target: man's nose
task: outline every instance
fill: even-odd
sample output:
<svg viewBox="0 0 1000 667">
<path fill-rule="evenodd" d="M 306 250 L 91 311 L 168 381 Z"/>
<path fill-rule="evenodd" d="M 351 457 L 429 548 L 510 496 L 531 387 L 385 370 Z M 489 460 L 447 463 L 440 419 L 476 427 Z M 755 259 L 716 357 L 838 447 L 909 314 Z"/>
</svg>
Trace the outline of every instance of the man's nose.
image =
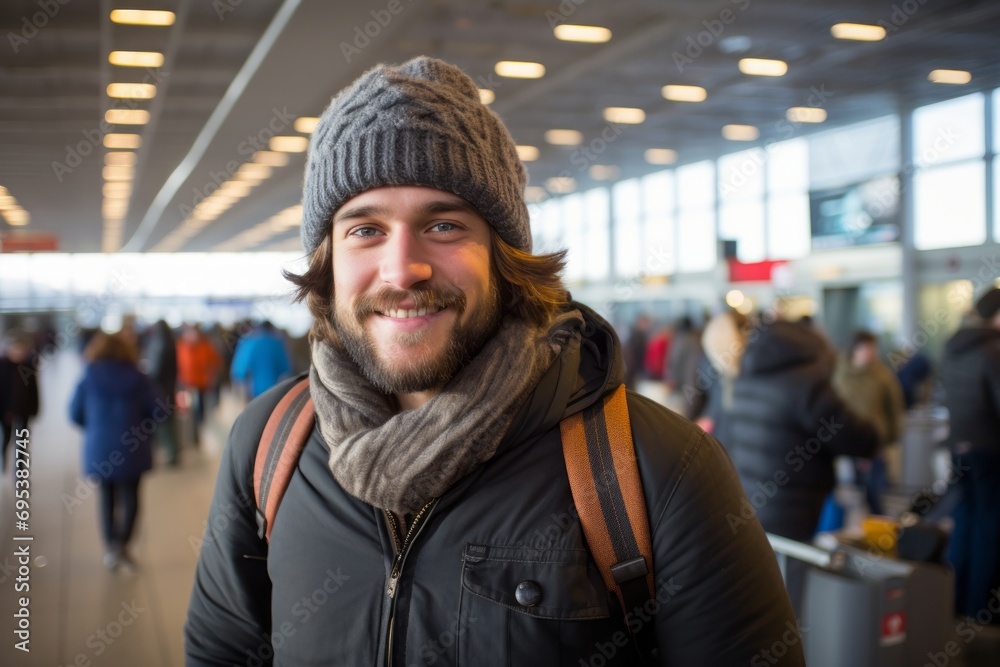
<svg viewBox="0 0 1000 667">
<path fill-rule="evenodd" d="M 399 289 L 410 289 L 416 284 L 430 279 L 432 275 L 432 268 L 425 255 L 418 240 L 409 232 L 394 234 L 384 246 L 385 252 L 381 260 L 380 275 L 383 282 Z"/>
</svg>

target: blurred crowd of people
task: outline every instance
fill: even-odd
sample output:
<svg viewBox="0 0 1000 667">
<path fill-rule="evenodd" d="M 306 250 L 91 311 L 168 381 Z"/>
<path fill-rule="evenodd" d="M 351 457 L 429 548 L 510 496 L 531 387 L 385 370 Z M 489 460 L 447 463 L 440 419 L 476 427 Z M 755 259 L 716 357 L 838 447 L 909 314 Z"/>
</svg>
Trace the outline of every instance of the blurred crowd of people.
<svg viewBox="0 0 1000 667">
<path fill-rule="evenodd" d="M 159 462 L 172 468 L 180 465 L 182 448 L 199 448 L 206 419 L 220 403 L 220 391 L 228 386 L 240 401 L 251 400 L 285 378 L 309 370 L 309 349 L 306 340 L 293 338 L 266 321 L 255 323 L 244 321 L 229 329 L 217 324 L 205 330 L 199 324 L 185 324 L 175 330 L 162 319 L 141 330 L 133 319 L 127 319 L 118 333 L 82 329 L 78 346 L 86 367 L 73 392 L 68 412 L 70 419 L 84 431 L 81 458 L 83 476 L 94 480 L 99 490 L 100 531 L 105 547 L 104 564 L 111 570 L 135 568 L 128 548 L 139 511 L 139 488 L 142 476 Z M 3 336 L 0 359 L 0 436 L 3 440 L 3 466 L 14 434 L 39 413 L 39 360 L 46 334 L 33 335 L 21 329 L 11 329 Z"/>
<path fill-rule="evenodd" d="M 947 538 L 947 559 L 955 571 L 957 612 L 971 614 L 984 607 L 990 594 L 1000 583 L 1000 288 L 984 293 L 959 329 L 948 341 L 936 366 L 921 348 L 887 351 L 891 364 L 883 362 L 877 332 L 858 330 L 844 350 L 838 350 L 809 317 L 787 322 L 771 312 L 746 317 L 731 309 L 714 316 L 699 330 L 688 317 L 658 327 L 647 314 L 637 317 L 625 343 L 628 386 L 664 398 L 666 404 L 712 433 L 727 450 L 747 494 L 746 512 L 729 520 L 735 532 L 754 514 L 767 532 L 809 543 L 820 528 L 829 528 L 837 475 L 836 459 L 853 462 L 855 486 L 860 489 L 870 514 L 884 514 L 883 497 L 889 485 L 885 453 L 900 450 L 908 410 L 919 410 L 933 401 L 943 404 L 950 416 L 950 433 L 942 444 L 950 450 L 952 471 L 948 493 L 932 494 L 933 505 L 946 496 L 951 499 L 953 528 Z M 911 520 L 918 520 L 916 502 L 912 502 Z"/>
</svg>

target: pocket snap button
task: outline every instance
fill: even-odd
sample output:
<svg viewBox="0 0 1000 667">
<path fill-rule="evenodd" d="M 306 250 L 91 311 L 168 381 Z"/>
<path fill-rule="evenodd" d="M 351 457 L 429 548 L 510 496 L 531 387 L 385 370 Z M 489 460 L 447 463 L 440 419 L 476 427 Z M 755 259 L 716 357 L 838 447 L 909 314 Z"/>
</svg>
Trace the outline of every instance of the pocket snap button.
<svg viewBox="0 0 1000 667">
<path fill-rule="evenodd" d="M 518 603 L 525 607 L 533 607 L 539 604 L 542 599 L 542 590 L 538 583 L 528 580 L 518 584 L 515 593 L 515 597 Z"/>
</svg>

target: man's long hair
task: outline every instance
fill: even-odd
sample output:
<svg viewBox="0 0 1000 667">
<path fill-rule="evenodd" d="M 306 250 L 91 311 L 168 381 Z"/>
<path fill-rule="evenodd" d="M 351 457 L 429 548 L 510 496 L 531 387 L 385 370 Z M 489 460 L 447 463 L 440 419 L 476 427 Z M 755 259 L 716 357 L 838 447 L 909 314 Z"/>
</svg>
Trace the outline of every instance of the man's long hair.
<svg viewBox="0 0 1000 667">
<path fill-rule="evenodd" d="M 569 300 L 570 296 L 562 281 L 560 274 L 565 265 L 565 250 L 547 254 L 535 255 L 518 249 L 505 242 L 491 226 L 491 270 L 493 278 L 499 282 L 502 313 L 504 317 L 516 317 L 540 326 L 549 321 Z M 314 318 L 311 335 L 329 342 L 337 340 L 332 323 L 334 315 L 332 233 L 328 233 L 313 253 L 307 270 L 302 275 L 284 271 L 284 277 L 295 285 L 294 297 L 296 302 L 304 300 Z"/>
</svg>

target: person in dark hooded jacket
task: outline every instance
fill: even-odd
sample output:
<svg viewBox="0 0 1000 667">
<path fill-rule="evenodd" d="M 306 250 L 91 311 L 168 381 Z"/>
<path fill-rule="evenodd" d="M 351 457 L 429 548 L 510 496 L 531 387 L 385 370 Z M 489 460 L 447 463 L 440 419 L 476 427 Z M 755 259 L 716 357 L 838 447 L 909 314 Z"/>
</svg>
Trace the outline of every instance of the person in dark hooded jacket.
<svg viewBox="0 0 1000 667">
<path fill-rule="evenodd" d="M 766 531 L 800 541 L 810 541 L 816 529 L 825 499 L 835 486 L 833 458 L 840 455 L 870 457 L 876 449 L 879 439 L 873 425 L 851 412 L 834 391 L 831 381 L 831 369 L 826 343 L 811 330 L 798 324 L 778 320 L 770 323 L 763 321 L 748 334 L 739 374 L 734 382 L 732 403 L 728 416 L 726 448 L 732 458 L 748 497 L 743 513 L 729 518 L 734 531 L 741 529 L 748 516 L 756 515 Z"/>
<path fill-rule="evenodd" d="M 991 597 L 1000 585 L 1000 452 L 1000 289 L 993 288 L 982 296 L 976 304 L 973 325 L 958 330 L 946 344 L 941 366 L 941 381 L 945 394 L 944 402 L 949 411 L 950 431 L 947 443 L 953 456 L 953 475 L 961 492 L 961 499 L 954 512 L 955 525 L 950 541 L 948 557 L 955 570 L 956 608 L 959 613 L 975 616 L 991 602 Z M 1000 622 L 1000 615 L 994 615 L 994 622 Z"/>
<path fill-rule="evenodd" d="M 134 565 L 127 548 L 132 535 L 138 512 L 139 485 L 142 475 L 152 467 L 151 439 L 158 416 L 163 420 L 167 411 L 157 403 L 151 382 L 137 369 L 137 350 L 120 336 L 98 333 L 88 344 L 84 354 L 89 363 L 73 395 L 70 406 L 70 419 L 84 429 L 84 437 L 82 461 L 84 475 L 98 480 L 100 484 L 100 517 L 102 534 L 106 548 L 104 559 L 105 566 L 113 570 L 120 566 L 130 570 Z"/>
<path fill-rule="evenodd" d="M 739 510 L 744 493 L 720 444 L 677 414 L 622 387 L 624 367 L 620 343 L 606 320 L 571 300 L 559 276 L 564 254 L 533 255 L 524 192 L 526 177 L 511 137 L 461 69 L 423 56 L 397 67 L 377 66 L 333 100 L 312 135 L 304 185 L 302 235 L 310 263 L 304 274 L 292 277 L 314 316 L 309 388 L 316 419 L 265 540 L 258 536 L 253 481 L 257 446 L 269 416 L 292 384 L 286 381 L 252 401 L 235 423 L 223 456 L 200 556 L 185 628 L 187 667 L 246 665 L 469 665 L 474 666 L 639 665 L 627 630 L 646 633 L 654 645 L 645 664 L 734 666 L 757 663 L 803 666 L 802 642 L 773 552 L 756 519 L 734 536 L 724 517 Z M 602 582 L 572 498 L 559 423 L 613 394 L 624 395 L 650 529 L 655 596 L 626 616 Z"/>
<path fill-rule="evenodd" d="M 15 436 L 15 432 L 28 427 L 29 420 L 39 412 L 39 392 L 37 378 L 36 360 L 29 336 L 22 331 L 11 330 L 4 335 L 3 348 L 0 352 L 0 445 L 0 473 L 5 469 L 8 448 Z"/>
</svg>

